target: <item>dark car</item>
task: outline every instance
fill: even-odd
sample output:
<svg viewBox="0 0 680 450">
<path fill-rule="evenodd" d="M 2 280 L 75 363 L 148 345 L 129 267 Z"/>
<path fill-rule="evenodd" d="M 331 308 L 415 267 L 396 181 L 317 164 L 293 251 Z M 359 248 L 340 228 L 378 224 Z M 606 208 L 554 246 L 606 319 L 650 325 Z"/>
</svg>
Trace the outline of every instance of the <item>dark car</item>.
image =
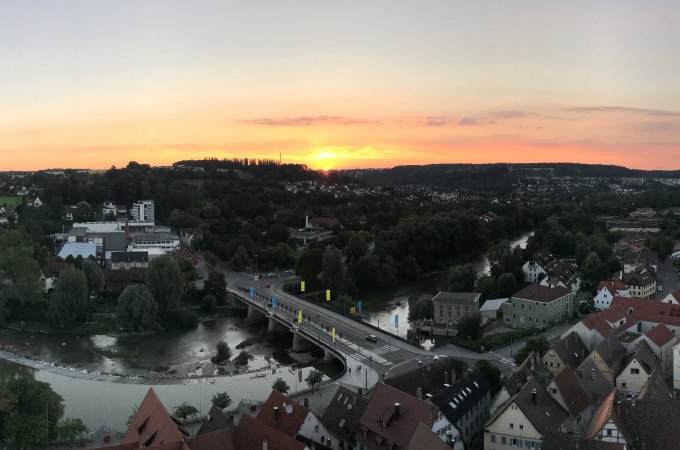
<svg viewBox="0 0 680 450">
<path fill-rule="evenodd" d="M 377 338 L 376 336 L 371 334 L 371 335 L 366 336 L 366 340 L 370 342 L 376 343 L 378 339 Z"/>
</svg>

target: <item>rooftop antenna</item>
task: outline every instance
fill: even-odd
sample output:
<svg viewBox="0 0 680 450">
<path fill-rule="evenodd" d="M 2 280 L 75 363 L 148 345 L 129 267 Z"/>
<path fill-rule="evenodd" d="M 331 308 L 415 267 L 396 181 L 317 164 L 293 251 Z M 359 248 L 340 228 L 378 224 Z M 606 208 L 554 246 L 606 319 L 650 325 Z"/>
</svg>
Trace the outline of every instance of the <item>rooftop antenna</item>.
<svg viewBox="0 0 680 450">
<path fill-rule="evenodd" d="M 279 161 L 279 165 L 283 164 L 282 163 L 282 153 L 280 150 Z"/>
</svg>

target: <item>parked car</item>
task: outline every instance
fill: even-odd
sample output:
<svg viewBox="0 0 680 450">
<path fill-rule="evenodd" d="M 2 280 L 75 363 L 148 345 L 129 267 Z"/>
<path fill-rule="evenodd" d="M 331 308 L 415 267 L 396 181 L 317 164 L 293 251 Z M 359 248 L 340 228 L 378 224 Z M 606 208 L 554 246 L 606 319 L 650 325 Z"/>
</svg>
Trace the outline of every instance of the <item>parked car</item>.
<svg viewBox="0 0 680 450">
<path fill-rule="evenodd" d="M 377 343 L 378 338 L 374 335 L 370 334 L 371 335 L 366 336 L 366 340 L 370 342 Z"/>
</svg>

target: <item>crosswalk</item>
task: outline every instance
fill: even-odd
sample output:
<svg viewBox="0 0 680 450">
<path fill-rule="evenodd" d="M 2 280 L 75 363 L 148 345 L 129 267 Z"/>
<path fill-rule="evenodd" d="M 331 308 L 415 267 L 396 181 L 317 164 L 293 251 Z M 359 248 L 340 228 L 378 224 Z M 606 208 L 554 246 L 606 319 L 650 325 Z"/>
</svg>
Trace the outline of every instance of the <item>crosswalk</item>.
<svg viewBox="0 0 680 450">
<path fill-rule="evenodd" d="M 505 357 L 501 357 L 500 360 L 501 363 L 511 365 L 514 367 L 515 365 L 515 361 L 511 358 Z"/>
<path fill-rule="evenodd" d="M 388 351 L 398 351 L 399 349 L 399 348 L 393 345 L 384 345 L 386 346 L 382 347 Z"/>
<path fill-rule="evenodd" d="M 368 356 L 366 356 L 360 353 L 356 352 L 352 354 L 349 357 L 359 361 L 363 361 L 368 359 Z"/>
</svg>

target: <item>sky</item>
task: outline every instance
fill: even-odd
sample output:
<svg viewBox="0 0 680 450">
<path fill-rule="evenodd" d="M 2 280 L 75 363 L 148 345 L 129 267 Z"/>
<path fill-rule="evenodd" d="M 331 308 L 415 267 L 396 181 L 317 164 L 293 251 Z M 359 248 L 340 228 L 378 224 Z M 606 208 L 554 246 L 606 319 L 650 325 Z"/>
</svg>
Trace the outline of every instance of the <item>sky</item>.
<svg viewBox="0 0 680 450">
<path fill-rule="evenodd" d="M 613 164 L 646 169 L 680 169 L 680 2 L 661 0 L 569 0 L 460 1 L 342 0 L 159 1 L 155 0 L 0 0 L 0 171 L 71 167 L 99 169 L 126 165 L 129 160 L 163 166 L 182 159 L 249 157 L 282 159 L 284 163 L 302 163 L 318 169 L 395 166 L 405 164 L 519 162 L 571 162 Z"/>
</svg>

